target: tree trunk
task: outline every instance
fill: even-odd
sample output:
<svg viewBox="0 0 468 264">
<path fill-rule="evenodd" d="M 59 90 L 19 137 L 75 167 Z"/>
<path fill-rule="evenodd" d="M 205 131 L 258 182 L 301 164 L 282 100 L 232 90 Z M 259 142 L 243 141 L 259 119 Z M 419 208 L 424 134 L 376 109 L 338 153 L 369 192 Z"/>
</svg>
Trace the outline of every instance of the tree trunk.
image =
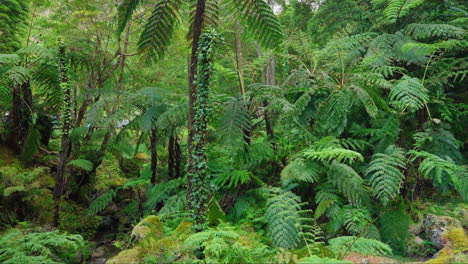
<svg viewBox="0 0 468 264">
<path fill-rule="evenodd" d="M 32 93 L 29 80 L 20 85 L 16 83 L 12 88 L 12 106 L 11 117 L 12 125 L 10 128 L 10 136 L 9 134 L 11 148 L 18 154 L 21 153 L 23 146 L 25 140 L 28 134 L 31 122 L 32 110 Z"/>
<path fill-rule="evenodd" d="M 187 197 L 188 206 L 190 210 L 199 211 L 195 214 L 202 213 L 203 209 L 196 208 L 192 200 L 194 189 L 199 187 L 197 186 L 193 186 L 193 176 L 199 169 L 195 167 L 193 147 L 193 141 L 195 134 L 193 126 L 195 118 L 195 113 L 194 108 L 196 101 L 197 88 L 195 82 L 195 78 L 197 73 L 199 41 L 201 36 L 206 5 L 206 0 L 197 0 L 196 10 L 194 20 L 192 31 L 192 36 L 193 34 L 191 57 L 189 63 L 188 79 L 189 93 L 189 111 L 188 126 L 189 130 L 188 135 L 188 162 Z"/>
<path fill-rule="evenodd" d="M 61 85 L 63 90 L 64 96 L 64 108 L 62 116 L 63 128 L 62 127 L 61 149 L 59 155 L 59 160 L 57 168 L 56 181 L 53 194 L 54 199 L 55 203 L 54 220 L 54 226 L 57 227 L 59 222 L 60 204 L 60 200 L 63 194 L 65 187 L 65 179 L 64 175 L 70 148 L 70 139 L 69 134 L 71 127 L 71 110 L 72 106 L 71 97 L 71 90 L 68 84 L 65 53 L 65 47 L 63 43 L 59 41 L 59 69 Z"/>
<path fill-rule="evenodd" d="M 152 129 L 151 130 L 150 142 L 151 160 L 151 182 L 154 186 L 156 184 L 157 174 L 157 162 L 158 157 L 157 148 L 157 130 L 158 129 L 154 128 Z"/>
</svg>

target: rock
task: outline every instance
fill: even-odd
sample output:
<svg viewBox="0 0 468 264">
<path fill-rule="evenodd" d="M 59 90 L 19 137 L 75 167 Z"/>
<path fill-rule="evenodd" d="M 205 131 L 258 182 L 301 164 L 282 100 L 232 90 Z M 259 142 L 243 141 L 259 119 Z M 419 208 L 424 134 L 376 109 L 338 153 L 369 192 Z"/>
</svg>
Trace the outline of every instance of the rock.
<svg viewBox="0 0 468 264">
<path fill-rule="evenodd" d="M 446 216 L 440 216 L 429 214 L 425 214 L 423 220 L 423 224 L 425 233 L 427 237 L 434 245 L 438 249 L 442 249 L 448 241 L 443 235 L 444 232 L 448 231 L 451 227 L 458 228 L 462 227 L 461 222 L 454 218 Z"/>
<path fill-rule="evenodd" d="M 154 238 L 160 238 L 163 234 L 163 226 L 161 221 L 159 217 L 150 215 L 145 218 L 133 228 L 132 235 L 134 237 L 139 240 L 144 238 L 150 236 Z"/>
<path fill-rule="evenodd" d="M 423 239 L 418 236 L 417 235 L 414 239 L 414 242 L 418 245 L 422 245 L 424 241 Z"/>
<path fill-rule="evenodd" d="M 106 258 L 95 258 L 97 259 L 93 259 L 88 263 L 91 264 L 105 264 L 107 260 Z"/>
<path fill-rule="evenodd" d="M 96 248 L 92 254 L 91 257 L 94 258 L 100 258 L 104 256 L 105 256 L 106 252 L 106 248 L 103 246 L 99 246 L 101 247 Z"/>
</svg>

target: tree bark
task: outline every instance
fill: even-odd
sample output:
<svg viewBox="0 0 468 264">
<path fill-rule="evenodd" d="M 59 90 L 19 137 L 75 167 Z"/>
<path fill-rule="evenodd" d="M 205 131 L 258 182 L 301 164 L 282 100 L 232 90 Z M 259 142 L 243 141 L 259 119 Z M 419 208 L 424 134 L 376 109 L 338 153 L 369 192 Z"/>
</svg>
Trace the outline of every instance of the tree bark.
<svg viewBox="0 0 468 264">
<path fill-rule="evenodd" d="M 59 43 L 59 69 L 61 85 L 64 93 L 64 110 L 62 115 L 63 129 L 62 127 L 61 149 L 59 155 L 59 161 L 57 167 L 56 181 L 53 194 L 54 199 L 55 203 L 54 218 L 54 226 L 57 227 L 59 223 L 60 213 L 60 200 L 63 194 L 65 187 L 65 179 L 64 175 L 70 148 L 70 139 L 69 134 L 71 127 L 71 109 L 72 105 L 71 98 L 71 90 L 68 84 L 67 72 L 66 68 L 65 47 L 63 43 Z"/>
<path fill-rule="evenodd" d="M 199 43 L 202 32 L 203 22 L 205 13 L 206 5 L 206 0 L 197 0 L 196 10 L 195 15 L 192 31 L 193 34 L 191 55 L 189 63 L 188 79 L 189 81 L 188 85 L 189 89 L 189 106 L 188 129 L 189 129 L 188 136 L 188 162 L 187 197 L 188 204 L 190 210 L 196 210 L 191 204 L 192 195 L 193 191 L 196 186 L 192 186 L 192 178 L 190 175 L 197 171 L 195 167 L 193 156 L 194 156 L 193 149 L 193 144 L 192 144 L 195 133 L 193 126 L 194 121 L 195 117 L 194 106 L 195 105 L 197 88 L 195 82 L 197 72 L 198 58 L 198 53 Z"/>
<path fill-rule="evenodd" d="M 19 85 L 19 84 L 13 85 L 12 90 L 12 104 L 11 119 L 12 125 L 10 129 L 9 138 L 11 148 L 18 154 L 21 153 L 25 140 L 29 132 L 31 122 L 32 110 L 32 93 L 30 84 L 29 80 Z"/>
<path fill-rule="evenodd" d="M 154 186 L 156 184 L 157 174 L 158 153 L 157 152 L 157 130 L 158 129 L 155 128 L 151 129 L 150 143 L 151 159 L 151 182 Z"/>
</svg>

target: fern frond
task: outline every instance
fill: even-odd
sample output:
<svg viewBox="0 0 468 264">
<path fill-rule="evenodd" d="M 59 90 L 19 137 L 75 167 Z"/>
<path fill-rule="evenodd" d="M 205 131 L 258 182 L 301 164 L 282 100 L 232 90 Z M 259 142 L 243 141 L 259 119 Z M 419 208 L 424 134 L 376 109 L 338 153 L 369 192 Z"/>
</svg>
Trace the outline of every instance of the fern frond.
<svg viewBox="0 0 468 264">
<path fill-rule="evenodd" d="M 77 160 L 73 160 L 69 162 L 68 161 L 68 165 L 71 165 L 76 167 L 87 171 L 91 171 L 93 168 L 93 163 L 91 161 L 83 159 L 75 159 Z"/>
<path fill-rule="evenodd" d="M 219 24 L 221 8 L 222 3 L 218 0 L 206 0 L 205 8 L 205 12 L 203 17 L 202 28 L 210 27 L 210 26 L 214 28 Z M 193 27 L 196 10 L 196 1 L 192 1 L 192 5 L 190 9 L 192 11 L 190 15 L 190 29 L 194 28 Z M 192 39 L 193 30 L 189 30 L 187 37 L 188 40 Z"/>
<path fill-rule="evenodd" d="M 234 8 L 240 13 L 242 17 L 247 23 L 248 28 L 253 34 L 261 45 L 268 48 L 274 48 L 278 46 L 283 37 L 283 33 L 280 22 L 269 5 L 264 0 L 238 0 L 236 1 L 231 1 Z"/>
<path fill-rule="evenodd" d="M 361 253 L 365 255 L 382 256 L 392 256 L 392 249 L 387 245 L 377 240 L 364 238 L 360 237 L 350 236 L 342 236 L 329 240 L 330 248 L 332 251 L 339 255 L 343 255 L 350 252 L 354 252 Z"/>
<path fill-rule="evenodd" d="M 132 15 L 140 4 L 142 0 L 122 0 L 121 4 L 118 7 L 118 15 L 117 13 L 118 18 L 117 33 L 119 36 L 123 31 L 130 20 Z"/>
<path fill-rule="evenodd" d="M 184 178 L 179 178 L 170 181 L 158 184 L 149 188 L 146 194 L 147 200 L 144 204 L 145 209 L 149 210 L 153 210 L 159 202 L 166 198 L 178 189 L 185 183 Z"/>
<path fill-rule="evenodd" d="M 300 216 L 301 204 L 300 198 L 291 192 L 278 189 L 273 189 L 267 202 L 267 208 L 265 214 L 265 220 L 267 224 L 267 234 L 274 246 L 287 249 L 294 248 L 298 245 L 300 241 L 299 234 L 300 230 L 298 228 L 301 218 Z"/>
<path fill-rule="evenodd" d="M 354 96 L 351 95 L 349 91 L 345 90 L 346 91 L 339 91 L 334 93 L 324 102 L 320 105 L 318 111 L 317 116 L 318 118 L 317 123 L 318 129 L 322 135 L 326 135 L 339 136 L 344 130 L 348 122 L 348 112 L 350 111 L 353 101 Z"/>
<path fill-rule="evenodd" d="M 289 163 L 281 172 L 281 179 L 283 182 L 290 181 L 299 181 L 311 183 L 317 182 L 319 179 L 319 168 L 318 164 L 312 161 L 306 160 L 298 158 Z"/>
<path fill-rule="evenodd" d="M 182 4 L 182 0 L 160 0 L 156 3 L 151 15 L 148 20 L 147 24 L 145 25 L 138 42 L 138 50 L 148 56 L 147 58 L 153 61 L 159 60 L 164 54 L 170 42 L 171 38 L 176 26 L 179 22 L 180 10 Z"/>
<path fill-rule="evenodd" d="M 395 23 L 398 19 L 406 16 L 410 14 L 411 10 L 421 5 L 426 1 L 424 0 L 390 0 L 387 6 L 384 11 L 384 14 L 389 23 Z"/>
<path fill-rule="evenodd" d="M 408 111 L 413 112 L 424 107 L 424 106 L 429 99 L 428 92 L 419 79 L 405 76 L 392 88 L 389 97 L 392 102 L 391 103 L 399 109 L 402 110 L 408 109 Z"/>
<path fill-rule="evenodd" d="M 314 148 L 303 151 L 303 156 L 309 159 L 312 159 L 323 162 L 330 162 L 334 160 L 339 162 L 343 162 L 352 163 L 356 161 L 364 161 L 364 157 L 359 153 L 355 151 L 350 150 L 341 148 L 327 148 L 320 150 L 316 150 Z"/>
<path fill-rule="evenodd" d="M 401 208 L 397 210 L 387 211 L 380 215 L 378 220 L 379 228 L 381 232 L 382 240 L 386 243 L 391 246 L 394 252 L 402 255 L 406 254 L 407 247 L 407 243 L 410 236 L 409 230 L 411 219 L 409 215 Z"/>
<path fill-rule="evenodd" d="M 385 205 L 386 205 L 399 194 L 399 191 L 402 185 L 404 176 L 402 170 L 406 168 L 405 163 L 405 158 L 402 150 L 391 145 L 384 153 L 378 153 L 374 155 L 365 173 L 369 178 L 369 182 L 372 188 L 375 197 L 381 201 Z"/>
<path fill-rule="evenodd" d="M 233 171 L 227 171 L 215 176 L 214 183 L 218 186 L 223 186 L 229 188 L 236 188 L 241 184 L 245 184 L 249 182 L 250 182 L 251 178 L 255 177 L 256 178 L 251 172 L 244 170 L 235 170 Z"/>
<path fill-rule="evenodd" d="M 433 38 L 433 37 L 445 39 L 451 38 L 460 39 L 465 35 L 465 30 L 461 28 L 446 24 L 408 24 L 403 31 L 405 34 L 409 35 L 416 40 L 423 40 Z"/>
<path fill-rule="evenodd" d="M 88 209 L 88 215 L 95 215 L 107 207 L 112 201 L 116 195 L 117 193 L 113 190 L 111 189 L 94 200 L 91 203 Z"/>
<path fill-rule="evenodd" d="M 249 113 L 244 104 L 245 100 L 237 98 L 230 98 L 227 103 L 222 117 L 220 127 L 217 129 L 220 135 L 220 139 L 224 142 L 235 144 L 242 144 L 243 137 L 245 136 L 244 131 L 248 131 L 250 129 L 251 123 L 250 125 Z"/>
<path fill-rule="evenodd" d="M 345 164 L 334 161 L 329 167 L 328 176 L 328 182 L 337 187 L 340 193 L 344 195 L 352 204 L 358 207 L 362 206 L 369 201 L 368 187 L 365 186 L 363 180 L 355 170 L 349 166 Z"/>
</svg>

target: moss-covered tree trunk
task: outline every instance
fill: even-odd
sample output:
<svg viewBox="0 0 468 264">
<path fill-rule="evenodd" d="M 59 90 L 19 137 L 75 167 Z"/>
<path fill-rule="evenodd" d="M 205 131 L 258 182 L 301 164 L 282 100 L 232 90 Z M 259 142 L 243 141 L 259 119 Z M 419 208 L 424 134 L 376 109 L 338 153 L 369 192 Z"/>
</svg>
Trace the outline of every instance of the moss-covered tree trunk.
<svg viewBox="0 0 468 264">
<path fill-rule="evenodd" d="M 63 91 L 64 97 L 62 119 L 62 130 L 61 147 L 59 155 L 59 160 L 57 168 L 56 180 L 53 195 L 55 203 L 54 218 L 54 226 L 58 226 L 60 214 L 60 203 L 65 187 L 65 170 L 70 149 L 70 138 L 69 134 L 71 129 L 71 117 L 72 115 L 71 110 L 72 108 L 71 91 L 70 87 L 68 83 L 66 59 L 65 52 L 66 48 L 63 42 L 59 39 L 59 70 L 61 86 Z"/>
<path fill-rule="evenodd" d="M 195 95 L 195 103 L 193 108 L 194 114 L 194 118 L 192 126 L 193 136 L 191 143 L 191 149 L 192 151 L 190 160 L 192 163 L 188 175 L 188 182 L 191 187 L 187 195 L 188 201 L 190 208 L 193 212 L 193 216 L 195 223 L 194 227 L 196 231 L 200 231 L 204 229 L 206 211 L 209 198 L 209 184 L 207 158 L 206 153 L 208 133 L 208 114 L 210 109 L 209 102 L 209 86 L 213 70 L 213 66 L 212 62 L 214 50 L 213 46 L 218 34 L 213 30 L 209 30 L 202 35 L 198 52 L 196 84 L 197 89 Z"/>
</svg>

